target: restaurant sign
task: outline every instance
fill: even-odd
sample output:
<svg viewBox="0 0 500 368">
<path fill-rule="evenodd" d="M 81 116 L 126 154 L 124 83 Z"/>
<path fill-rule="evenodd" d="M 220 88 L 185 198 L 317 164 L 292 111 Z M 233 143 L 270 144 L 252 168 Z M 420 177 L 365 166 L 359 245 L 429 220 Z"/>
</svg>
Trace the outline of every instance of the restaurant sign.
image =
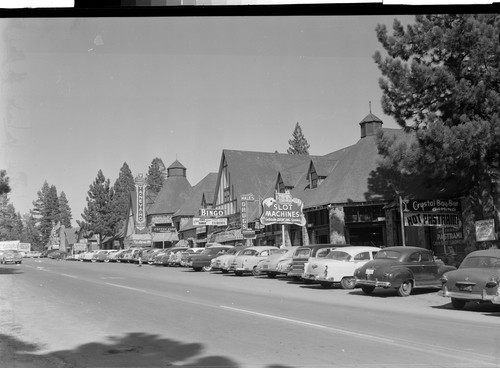
<svg viewBox="0 0 500 368">
<path fill-rule="evenodd" d="M 293 224 L 301 226 L 305 226 L 306 222 L 305 217 L 303 214 L 303 204 L 301 200 L 297 198 L 293 198 L 288 192 L 284 193 L 276 193 L 276 199 L 271 197 L 264 199 L 262 203 L 262 213 L 260 221 L 263 225 L 280 224 Z"/>
<path fill-rule="evenodd" d="M 434 199 L 430 200 L 402 200 L 402 208 L 405 226 L 437 226 L 458 228 L 462 226 L 461 215 L 461 206 L 459 200 L 451 199 L 443 200 Z"/>
<path fill-rule="evenodd" d="M 494 219 L 489 219 L 487 220 L 483 220 L 477 221 L 475 222 L 476 234 L 476 240 L 479 241 L 489 241 L 496 240 L 495 229 Z"/>
</svg>

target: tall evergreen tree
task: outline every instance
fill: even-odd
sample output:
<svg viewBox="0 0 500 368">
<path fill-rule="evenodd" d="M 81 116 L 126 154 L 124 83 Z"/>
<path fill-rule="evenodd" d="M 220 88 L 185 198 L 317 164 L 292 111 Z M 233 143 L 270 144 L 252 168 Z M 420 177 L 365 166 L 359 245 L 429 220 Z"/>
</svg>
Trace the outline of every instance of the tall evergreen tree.
<svg viewBox="0 0 500 368">
<path fill-rule="evenodd" d="M 59 218 L 59 211 L 57 191 L 56 187 L 53 185 L 51 186 L 45 181 L 41 189 L 37 192 L 38 198 L 33 203 L 33 208 L 31 213 L 36 220 L 38 231 L 40 232 L 41 242 L 45 245 L 49 240 L 52 228 L 57 222 Z"/>
<path fill-rule="evenodd" d="M 61 192 L 58 198 L 58 208 L 59 222 L 67 228 L 71 228 L 72 227 L 71 223 L 72 217 L 71 209 L 69 205 L 69 203 L 63 190 Z"/>
<path fill-rule="evenodd" d="M 307 140 L 303 134 L 302 129 L 299 123 L 297 122 L 294 130 L 292 134 L 292 138 L 288 142 L 290 146 L 287 150 L 287 154 L 294 154 L 309 155 L 309 149 L 310 145 L 308 144 Z"/>
<path fill-rule="evenodd" d="M 11 190 L 11 188 L 9 182 L 9 178 L 7 175 L 7 174 L 6 170 L 0 170 L 0 195 L 9 193 Z"/>
<path fill-rule="evenodd" d="M 147 185 L 149 190 L 157 195 L 159 193 L 166 179 L 166 167 L 163 162 L 160 158 L 154 158 L 149 166 L 148 171 L 146 178 Z"/>
<path fill-rule="evenodd" d="M 109 179 L 106 179 L 101 170 L 99 170 L 96 178 L 92 184 L 90 185 L 87 198 L 87 206 L 84 210 L 82 217 L 84 219 L 86 229 L 92 233 L 98 235 L 101 242 L 106 236 L 115 236 L 115 226 L 117 219 L 117 217 L 113 209 L 113 188 L 111 188 Z"/>
<path fill-rule="evenodd" d="M 37 228 L 35 218 L 30 214 L 25 214 L 22 219 L 23 223 L 23 232 L 22 236 L 20 240 L 31 244 L 31 250 L 41 251 L 44 249 L 44 245 L 41 241 L 40 233 Z"/>
<path fill-rule="evenodd" d="M 115 182 L 113 187 L 114 193 L 114 210 L 119 220 L 116 226 L 116 232 L 120 231 L 124 224 L 127 217 L 128 213 L 127 214 L 130 198 L 130 194 L 135 190 L 135 184 L 133 175 L 126 161 L 122 166 L 120 170 L 119 175 Z"/>
<path fill-rule="evenodd" d="M 386 157 L 388 165 L 398 162 L 397 155 L 392 156 L 391 152 L 398 153 L 404 182 L 413 177 L 419 177 L 427 187 L 469 197 L 472 206 L 467 214 L 470 225 L 475 220 L 495 218 L 497 232 L 499 227 L 500 192 L 499 188 L 500 178 L 500 45 L 499 41 L 500 19 L 496 14 L 469 14 L 449 15 L 416 15 L 415 23 L 404 28 L 399 21 L 394 20 L 392 36 L 384 25 L 378 25 L 376 30 L 378 38 L 387 54 L 384 58 L 380 52 L 375 53 L 374 58 L 383 76 L 379 81 L 383 92 L 382 106 L 385 113 L 394 117 L 399 124 L 408 131 L 414 132 L 413 143 L 404 142 L 397 148 L 390 148 L 391 140 L 381 135 L 379 149 Z M 473 231 L 466 229 L 464 233 L 471 235 Z M 470 235 L 468 241 L 473 241 Z"/>
<path fill-rule="evenodd" d="M 19 240 L 20 235 L 19 230 L 22 231 L 22 227 L 19 229 L 19 220 L 15 211 L 15 209 L 8 197 L 7 194 L 2 194 L 0 197 L 0 241 L 9 240 Z"/>
</svg>

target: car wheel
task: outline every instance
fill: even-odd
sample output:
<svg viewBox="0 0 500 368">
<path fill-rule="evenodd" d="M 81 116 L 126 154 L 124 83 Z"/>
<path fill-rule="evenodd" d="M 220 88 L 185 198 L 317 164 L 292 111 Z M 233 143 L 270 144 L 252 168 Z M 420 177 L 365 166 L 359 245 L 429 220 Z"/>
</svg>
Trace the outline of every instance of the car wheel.
<svg viewBox="0 0 500 368">
<path fill-rule="evenodd" d="M 343 289 L 347 289 L 349 290 L 354 289 L 355 285 L 355 279 L 352 277 L 345 277 L 341 279 L 341 286 Z"/>
<path fill-rule="evenodd" d="M 198 272 L 202 271 L 202 267 L 193 267 L 193 270 L 197 272 Z"/>
<path fill-rule="evenodd" d="M 410 295 L 412 291 L 412 281 L 410 280 L 407 280 L 403 281 L 398 289 L 398 295 L 404 297 L 406 297 Z"/>
<path fill-rule="evenodd" d="M 267 277 L 272 279 L 276 277 L 277 274 L 274 272 L 268 272 L 267 275 Z"/>
<path fill-rule="evenodd" d="M 237 276 L 241 276 L 244 274 L 240 271 L 235 271 L 235 275 Z"/>
<path fill-rule="evenodd" d="M 224 269 L 223 268 L 222 273 L 225 274 L 229 273 L 229 271 Z"/>
<path fill-rule="evenodd" d="M 111 261 L 109 259 L 105 259 L 104 261 L 105 263 L 109 263 Z"/>
<path fill-rule="evenodd" d="M 261 275 L 261 273 L 259 269 L 258 270 L 257 266 L 255 266 L 252 271 L 253 276 L 257 276 Z"/>
<path fill-rule="evenodd" d="M 466 300 L 454 298 L 451 298 L 451 302 L 453 307 L 458 310 L 460 310 L 464 309 L 466 302 Z"/>
<path fill-rule="evenodd" d="M 212 267 L 210 266 L 203 266 L 203 271 L 208 272 L 212 270 Z"/>
<path fill-rule="evenodd" d="M 375 286 L 367 285 L 362 285 L 361 288 L 363 292 L 367 295 L 371 295 L 373 292 L 375 288 Z"/>
<path fill-rule="evenodd" d="M 332 288 L 333 286 L 333 282 L 321 282 L 320 284 L 323 288 L 328 289 Z"/>
</svg>

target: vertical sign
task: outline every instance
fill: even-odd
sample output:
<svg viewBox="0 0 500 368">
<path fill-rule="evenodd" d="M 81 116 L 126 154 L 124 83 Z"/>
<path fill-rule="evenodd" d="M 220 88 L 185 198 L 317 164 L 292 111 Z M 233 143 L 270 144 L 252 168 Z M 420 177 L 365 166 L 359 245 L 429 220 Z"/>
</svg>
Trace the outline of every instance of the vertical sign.
<svg viewBox="0 0 500 368">
<path fill-rule="evenodd" d="M 137 195 L 136 202 L 136 225 L 135 223 L 137 229 L 142 230 L 146 227 L 145 199 L 146 182 L 143 174 L 139 174 L 135 179 L 135 184 Z"/>
<path fill-rule="evenodd" d="M 251 238 L 255 236 L 255 231 L 251 229 L 248 228 L 248 202 L 254 202 L 255 198 L 253 194 L 249 193 L 250 194 L 245 194 L 241 195 L 241 227 L 242 235 L 246 238 Z"/>
</svg>

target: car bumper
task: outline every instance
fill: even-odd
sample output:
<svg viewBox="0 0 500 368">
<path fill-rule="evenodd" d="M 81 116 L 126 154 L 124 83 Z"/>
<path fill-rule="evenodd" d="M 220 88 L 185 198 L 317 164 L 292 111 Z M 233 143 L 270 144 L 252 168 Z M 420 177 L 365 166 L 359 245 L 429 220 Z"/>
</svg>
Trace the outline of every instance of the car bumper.
<svg viewBox="0 0 500 368">
<path fill-rule="evenodd" d="M 485 289 L 480 293 L 457 292 L 452 292 L 445 287 L 437 293 L 439 295 L 445 297 L 467 300 L 490 301 L 494 304 L 500 304 L 500 295 L 496 294 L 488 294 Z"/>
<path fill-rule="evenodd" d="M 364 285 L 371 286 L 388 288 L 392 286 L 392 283 L 388 281 L 372 280 L 360 279 L 356 279 L 356 285 Z"/>
</svg>

